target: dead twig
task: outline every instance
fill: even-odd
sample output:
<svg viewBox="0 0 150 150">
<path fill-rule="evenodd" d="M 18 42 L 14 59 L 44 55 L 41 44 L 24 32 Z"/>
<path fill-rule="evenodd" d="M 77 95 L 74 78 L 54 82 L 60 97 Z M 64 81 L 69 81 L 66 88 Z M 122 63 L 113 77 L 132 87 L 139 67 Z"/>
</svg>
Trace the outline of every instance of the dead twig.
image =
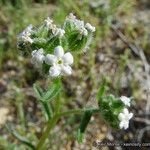
<svg viewBox="0 0 150 150">
<path fill-rule="evenodd" d="M 144 118 L 136 117 L 134 118 L 133 119 L 133 120 L 139 122 L 147 124 L 145 125 L 150 125 L 150 120 Z"/>
<path fill-rule="evenodd" d="M 137 138 L 139 142 L 141 142 L 144 134 L 145 132 L 150 130 L 150 126 L 148 126 L 144 128 L 139 131 Z"/>
</svg>

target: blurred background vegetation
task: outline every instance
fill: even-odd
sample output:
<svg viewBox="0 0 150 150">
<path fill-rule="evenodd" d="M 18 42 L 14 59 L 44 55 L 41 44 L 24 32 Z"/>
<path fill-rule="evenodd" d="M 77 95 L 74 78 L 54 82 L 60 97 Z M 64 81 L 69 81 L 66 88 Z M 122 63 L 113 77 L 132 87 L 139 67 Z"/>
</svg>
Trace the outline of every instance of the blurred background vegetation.
<svg viewBox="0 0 150 150">
<path fill-rule="evenodd" d="M 75 141 L 76 130 L 80 121 L 80 116 L 74 116 L 60 120 L 49 139 L 46 149 L 50 149 L 79 150 L 77 149 L 90 150 L 95 148 L 92 146 L 93 140 L 106 141 L 112 141 L 132 142 L 136 141 L 145 142 L 149 142 L 150 136 L 149 128 L 150 123 L 149 106 L 148 102 L 150 95 L 148 84 L 150 75 L 145 66 L 149 69 L 150 57 L 150 1 L 148 0 L 92 0 L 85 0 L 4 0 L 0 0 L 0 150 L 24 150 L 27 148 L 7 132 L 4 125 L 8 121 L 14 124 L 14 128 L 22 135 L 28 137 L 34 144 L 41 135 L 41 131 L 44 125 L 44 117 L 42 116 L 41 107 L 38 103 L 33 93 L 32 86 L 35 81 L 45 88 L 45 83 L 49 83 L 50 81 L 41 76 L 32 65 L 29 58 L 24 58 L 17 49 L 17 36 L 24 28 L 30 24 L 37 26 L 49 16 L 54 19 L 57 24 L 62 23 L 66 15 L 72 12 L 80 18 L 90 23 L 96 27 L 96 33 L 92 44 L 89 50 L 85 53 L 75 58 L 74 72 L 72 76 L 63 79 L 64 87 L 64 93 L 61 100 L 66 104 L 64 109 L 89 105 L 95 106 L 95 93 L 104 80 L 107 81 L 107 92 L 112 93 L 117 96 L 124 95 L 134 98 L 132 109 L 135 115 L 131 123 L 130 128 L 126 131 L 113 131 L 101 120 L 96 116 L 93 118 L 88 128 L 84 143 L 80 145 Z M 105 147 L 105 149 L 118 149 L 115 147 Z M 120 149 L 128 149 L 126 146 Z"/>
</svg>

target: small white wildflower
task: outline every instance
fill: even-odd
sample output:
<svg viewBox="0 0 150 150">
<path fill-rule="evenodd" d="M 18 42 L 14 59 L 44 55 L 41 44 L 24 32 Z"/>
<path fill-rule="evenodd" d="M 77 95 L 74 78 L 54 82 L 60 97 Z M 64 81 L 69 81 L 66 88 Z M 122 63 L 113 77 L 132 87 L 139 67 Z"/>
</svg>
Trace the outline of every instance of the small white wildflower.
<svg viewBox="0 0 150 150">
<path fill-rule="evenodd" d="M 86 23 L 85 28 L 90 31 L 93 32 L 95 32 L 95 27 L 90 24 L 91 23 Z"/>
<path fill-rule="evenodd" d="M 33 43 L 33 41 L 30 37 L 32 30 L 32 25 L 29 25 L 23 32 L 19 34 L 18 39 L 19 40 L 26 42 Z"/>
<path fill-rule="evenodd" d="M 62 47 L 61 46 L 57 46 L 54 51 L 54 55 L 50 54 L 47 54 L 45 58 L 45 63 L 49 65 L 51 65 L 49 72 L 50 76 L 55 77 L 56 77 L 60 75 L 71 75 L 72 73 L 72 68 L 69 66 L 73 64 L 73 57 L 71 53 L 69 52 L 68 52 L 64 54 L 64 51 Z"/>
<path fill-rule="evenodd" d="M 120 124 L 119 125 L 120 129 L 124 129 L 122 128 L 127 129 L 129 126 L 129 120 L 133 117 L 133 113 L 129 113 L 128 109 L 126 108 L 124 108 L 123 112 L 118 115 L 119 121 L 120 119 Z"/>
<path fill-rule="evenodd" d="M 60 28 L 56 28 L 54 32 L 55 37 L 56 36 L 63 37 L 65 33 L 65 31 L 64 30 Z"/>
<path fill-rule="evenodd" d="M 76 18 L 76 16 L 72 13 L 70 13 L 67 17 L 67 19 L 71 20 L 75 20 Z"/>
<path fill-rule="evenodd" d="M 43 53 L 44 53 L 42 47 L 41 49 L 32 51 L 32 56 L 31 63 L 35 65 L 37 68 L 41 67 L 41 66 L 43 62 L 45 57 Z"/>
<path fill-rule="evenodd" d="M 130 103 L 131 99 L 125 96 L 121 96 L 120 99 L 125 105 L 130 107 Z"/>
<path fill-rule="evenodd" d="M 89 35 L 88 34 L 87 30 L 83 27 L 82 26 L 79 30 L 81 35 L 85 36 Z"/>
<path fill-rule="evenodd" d="M 76 26 L 78 29 L 83 28 L 84 28 L 84 21 L 76 19 L 75 18 L 74 22 Z"/>
<path fill-rule="evenodd" d="M 22 35 L 22 39 L 24 42 L 28 42 L 32 44 L 33 43 L 33 39 L 32 39 L 27 35 Z"/>
<path fill-rule="evenodd" d="M 53 22 L 53 20 L 48 17 L 47 18 L 46 20 L 45 18 L 46 25 L 47 27 L 51 27 Z"/>
<path fill-rule="evenodd" d="M 50 28 L 52 31 L 53 35 L 55 35 L 57 30 L 57 26 L 54 24 L 53 23 L 50 27 Z"/>
<path fill-rule="evenodd" d="M 46 22 L 46 26 L 52 31 L 53 35 L 55 35 L 56 37 L 56 35 L 60 36 L 60 37 L 64 35 L 63 31 L 59 28 L 56 28 L 58 27 L 54 24 L 53 23 L 53 19 L 52 21 L 49 17 L 44 21 Z"/>
<path fill-rule="evenodd" d="M 81 36 L 80 38 L 79 36 L 80 40 L 82 36 L 87 36 L 88 34 L 88 32 L 84 26 L 84 21 L 78 20 L 77 19 L 73 22 L 75 23 L 76 27 L 79 32 Z"/>
</svg>

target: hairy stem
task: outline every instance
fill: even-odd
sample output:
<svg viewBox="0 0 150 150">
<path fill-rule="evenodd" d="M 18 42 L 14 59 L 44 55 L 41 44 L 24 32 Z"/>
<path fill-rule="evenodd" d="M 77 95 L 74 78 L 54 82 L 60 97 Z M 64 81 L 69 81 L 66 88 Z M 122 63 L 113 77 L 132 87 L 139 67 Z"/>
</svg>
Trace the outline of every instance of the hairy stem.
<svg viewBox="0 0 150 150">
<path fill-rule="evenodd" d="M 46 113 L 46 118 L 49 120 L 52 118 L 53 114 L 51 106 L 50 107 L 49 103 L 46 102 L 42 102 L 42 104 Z"/>
<path fill-rule="evenodd" d="M 45 142 L 48 137 L 51 130 L 55 125 L 57 122 L 59 118 L 58 116 L 54 116 L 51 120 L 48 121 L 46 129 L 42 135 L 42 136 L 39 141 L 37 145 L 37 146 L 36 150 L 41 150 Z"/>
</svg>

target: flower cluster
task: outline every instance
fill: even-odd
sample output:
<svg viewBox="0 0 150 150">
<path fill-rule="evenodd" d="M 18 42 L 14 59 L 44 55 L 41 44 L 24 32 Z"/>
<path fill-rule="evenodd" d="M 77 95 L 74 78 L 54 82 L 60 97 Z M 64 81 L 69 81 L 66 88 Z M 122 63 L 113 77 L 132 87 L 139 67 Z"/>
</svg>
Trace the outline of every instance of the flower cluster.
<svg viewBox="0 0 150 150">
<path fill-rule="evenodd" d="M 18 40 L 21 41 L 28 42 L 32 44 L 33 42 L 33 41 L 30 37 L 32 30 L 32 25 L 29 25 L 23 32 L 18 35 Z"/>
<path fill-rule="evenodd" d="M 65 22 L 65 26 L 67 27 L 67 23 L 71 25 L 70 26 L 72 25 L 72 30 L 78 30 L 81 35 L 86 36 L 88 35 L 88 31 L 91 32 L 95 32 L 95 27 L 93 26 L 89 23 L 86 23 L 85 25 L 84 21 L 77 19 L 76 16 L 74 16 L 71 12 L 68 17 L 67 15 Z"/>
<path fill-rule="evenodd" d="M 129 120 L 133 117 L 133 113 L 129 113 L 128 109 L 126 108 L 125 107 L 121 113 L 119 113 L 118 117 L 120 122 L 119 125 L 119 126 L 122 130 L 123 128 L 126 129 L 129 127 Z M 130 107 L 131 103 L 130 105 L 131 99 L 125 96 L 121 96 L 120 99 L 124 104 L 126 106 Z"/>
<path fill-rule="evenodd" d="M 60 75 L 70 75 L 72 72 L 70 65 L 74 64 L 73 63 L 73 56 L 70 52 L 84 52 L 89 46 L 91 42 L 91 40 L 93 36 L 93 32 L 95 32 L 95 27 L 88 23 L 85 24 L 84 21 L 77 19 L 76 16 L 71 13 L 66 17 L 66 18 L 62 27 L 58 27 L 55 25 L 53 20 L 49 18 L 45 19 L 43 24 L 37 28 L 32 27 L 32 25 L 28 26 L 23 32 L 19 34 L 18 39 L 18 48 L 24 52 L 24 54 L 27 54 L 31 56 L 31 60 L 32 64 L 34 64 L 36 68 L 42 69 L 43 72 L 53 77 L 56 77 Z M 66 53 L 66 49 L 67 50 L 71 51 Z"/>
<path fill-rule="evenodd" d="M 73 51 L 78 50 L 76 49 L 86 51 L 88 49 L 91 42 L 93 36 L 93 32 L 95 32 L 96 28 L 89 23 L 86 23 L 82 20 L 77 19 L 76 16 L 74 16 L 71 12 L 66 18 L 64 25 L 64 30 L 65 28 L 66 33 L 69 33 L 70 44 L 70 48 L 71 47 Z"/>
<path fill-rule="evenodd" d="M 48 29 L 50 29 L 50 30 L 54 36 L 56 36 L 63 37 L 65 33 L 66 32 L 62 29 L 61 28 L 57 28 L 57 26 L 53 23 L 53 19 L 52 21 L 49 17 L 46 19 L 45 18 L 45 22 Z"/>
<path fill-rule="evenodd" d="M 127 108 L 129 105 L 130 107 L 130 100 L 131 102 L 130 98 L 124 97 L 126 96 L 122 96 L 119 98 L 114 97 L 116 96 L 110 95 L 109 96 L 103 97 L 103 98 L 99 100 L 99 105 L 100 111 L 103 117 L 110 125 L 111 126 L 115 128 L 126 129 L 129 127 L 129 120 L 133 117 L 133 113 L 129 113 L 128 109 Z"/>
</svg>

